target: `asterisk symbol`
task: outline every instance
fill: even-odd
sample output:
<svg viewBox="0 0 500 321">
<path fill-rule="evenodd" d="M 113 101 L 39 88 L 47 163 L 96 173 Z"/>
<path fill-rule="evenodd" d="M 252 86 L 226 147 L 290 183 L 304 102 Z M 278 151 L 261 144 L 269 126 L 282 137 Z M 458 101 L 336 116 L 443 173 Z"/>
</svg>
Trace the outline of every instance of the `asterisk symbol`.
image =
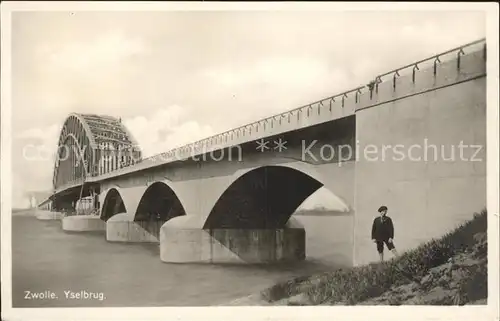
<svg viewBox="0 0 500 321">
<path fill-rule="evenodd" d="M 278 141 L 274 141 L 275 145 L 274 149 L 278 149 L 279 153 L 280 152 L 287 149 L 287 147 L 285 146 L 287 142 L 282 140 L 280 137 Z"/>
<path fill-rule="evenodd" d="M 257 142 L 257 146 L 258 145 L 256 149 L 261 151 L 262 153 L 265 149 L 269 149 L 270 148 L 266 145 L 270 142 L 266 141 L 265 142 L 262 138 L 261 140 Z"/>
</svg>

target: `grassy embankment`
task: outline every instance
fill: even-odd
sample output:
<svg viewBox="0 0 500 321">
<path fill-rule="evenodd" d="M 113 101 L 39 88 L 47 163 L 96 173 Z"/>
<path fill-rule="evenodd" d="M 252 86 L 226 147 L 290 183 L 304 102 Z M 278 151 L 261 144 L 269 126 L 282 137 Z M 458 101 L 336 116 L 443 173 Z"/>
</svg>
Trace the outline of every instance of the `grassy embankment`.
<svg viewBox="0 0 500 321">
<path fill-rule="evenodd" d="M 389 261 L 346 269 L 341 269 L 310 277 L 295 279 L 285 283 L 278 284 L 261 293 L 258 300 L 265 304 L 276 305 L 393 305 L 410 304 L 441 305 L 486 304 L 487 292 L 487 215 L 485 209 L 480 213 L 476 213 L 473 218 L 440 238 L 432 240 Z"/>
</svg>

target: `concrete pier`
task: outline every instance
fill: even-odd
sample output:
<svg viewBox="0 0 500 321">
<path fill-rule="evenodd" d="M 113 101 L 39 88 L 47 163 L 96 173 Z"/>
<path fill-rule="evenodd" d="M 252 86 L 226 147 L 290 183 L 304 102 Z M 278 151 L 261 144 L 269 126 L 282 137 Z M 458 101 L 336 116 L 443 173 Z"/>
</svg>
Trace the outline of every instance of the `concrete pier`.
<svg viewBox="0 0 500 321">
<path fill-rule="evenodd" d="M 106 223 L 97 216 L 82 215 L 80 216 L 67 216 L 62 219 L 62 228 L 64 231 L 79 232 L 91 232 L 106 231 Z"/>
<path fill-rule="evenodd" d="M 61 220 L 63 217 L 63 213 L 51 211 L 37 209 L 35 212 L 35 217 L 39 220 Z"/>
<path fill-rule="evenodd" d="M 159 243 L 159 232 L 160 228 L 164 223 L 164 221 L 134 221 L 134 216 L 126 213 L 113 215 L 106 223 L 106 240 L 110 242 L 151 243 Z"/>
<path fill-rule="evenodd" d="M 238 263 L 249 264 L 270 263 L 286 261 L 299 261 L 305 259 L 305 230 L 294 218 L 290 219 L 285 228 L 281 229 L 222 229 L 204 230 L 197 226 L 197 220 L 190 217 L 177 217 L 165 223 L 160 229 L 160 258 L 163 262 L 176 263 Z"/>
</svg>

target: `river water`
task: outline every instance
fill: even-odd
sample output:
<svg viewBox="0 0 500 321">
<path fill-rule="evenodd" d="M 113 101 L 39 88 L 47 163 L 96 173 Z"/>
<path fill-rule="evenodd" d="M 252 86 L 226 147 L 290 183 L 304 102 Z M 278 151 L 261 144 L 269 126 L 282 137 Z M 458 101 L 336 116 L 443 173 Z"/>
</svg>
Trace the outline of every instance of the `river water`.
<svg viewBox="0 0 500 321">
<path fill-rule="evenodd" d="M 297 218 L 305 225 L 307 238 L 307 261 L 284 265 L 221 265 L 199 264 L 168 264 L 160 261 L 158 244 L 132 244 L 110 243 L 106 241 L 104 233 L 68 233 L 61 230 L 61 221 L 40 221 L 32 216 L 14 215 L 12 219 L 12 291 L 13 307 L 114 307 L 197 306 L 220 305 L 262 290 L 278 282 L 302 275 L 308 275 L 345 266 L 349 250 L 347 245 L 343 244 L 349 229 L 339 224 L 339 217 L 303 217 Z M 102 300 L 95 295 L 88 299 L 74 299 L 66 298 L 65 291 L 95 293 L 102 293 Z M 26 299 L 27 290 L 31 293 L 54 293 L 55 299 Z"/>
</svg>

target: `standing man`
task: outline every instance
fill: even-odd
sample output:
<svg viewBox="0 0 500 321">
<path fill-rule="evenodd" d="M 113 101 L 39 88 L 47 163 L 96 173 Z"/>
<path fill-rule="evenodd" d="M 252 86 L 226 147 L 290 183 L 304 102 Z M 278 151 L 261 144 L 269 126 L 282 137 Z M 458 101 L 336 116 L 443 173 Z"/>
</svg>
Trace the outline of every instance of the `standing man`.
<svg viewBox="0 0 500 321">
<path fill-rule="evenodd" d="M 393 243 L 394 233 L 394 226 L 391 218 L 387 216 L 387 210 L 388 210 L 386 206 L 381 206 L 378 210 L 380 216 L 375 218 L 373 222 L 371 236 L 373 241 L 376 243 L 381 263 L 383 260 L 384 242 L 388 248 L 396 257 L 398 254 Z"/>
</svg>

